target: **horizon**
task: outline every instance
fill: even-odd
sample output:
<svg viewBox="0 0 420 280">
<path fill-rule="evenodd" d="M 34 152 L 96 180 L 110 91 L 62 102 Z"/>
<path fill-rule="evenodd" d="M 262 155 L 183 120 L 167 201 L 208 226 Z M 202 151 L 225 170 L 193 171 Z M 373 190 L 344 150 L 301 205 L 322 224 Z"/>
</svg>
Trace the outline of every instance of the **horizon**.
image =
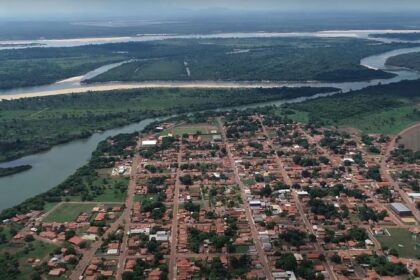
<svg viewBox="0 0 420 280">
<path fill-rule="evenodd" d="M 20 0 L 14 1 L 0 0 L 0 20 L 64 20 L 121 18 L 173 18 L 189 16 L 229 14 L 238 15 L 242 14 L 281 13 L 311 14 L 336 13 L 344 14 L 371 13 L 383 14 L 404 13 L 410 14 L 420 12 L 420 3 L 412 0 L 395 1 L 389 0 L 380 1 L 372 0 L 355 0 L 350 2 L 342 0 L 285 0 L 281 1 L 263 0 L 258 2 L 247 0 L 214 1 L 210 4 L 205 1 L 180 0 L 180 1 L 157 0 L 152 3 L 146 1 L 124 0 L 120 1 L 110 0 L 91 0 L 87 2 L 80 0 Z"/>
</svg>

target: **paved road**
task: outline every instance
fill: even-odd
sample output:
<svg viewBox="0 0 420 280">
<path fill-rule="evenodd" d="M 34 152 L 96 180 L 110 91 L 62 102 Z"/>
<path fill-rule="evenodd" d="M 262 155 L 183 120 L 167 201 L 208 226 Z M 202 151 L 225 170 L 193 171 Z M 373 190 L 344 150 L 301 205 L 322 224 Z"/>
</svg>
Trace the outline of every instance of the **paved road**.
<svg viewBox="0 0 420 280">
<path fill-rule="evenodd" d="M 169 270 L 168 280 L 176 279 L 177 273 L 176 265 L 177 255 L 178 233 L 178 220 L 179 202 L 179 198 L 181 183 L 179 179 L 181 172 L 180 164 L 181 166 L 183 148 L 182 141 L 180 141 L 180 150 L 178 154 L 178 160 L 177 158 L 178 165 L 176 173 L 176 179 L 174 196 L 173 207 L 173 214 L 171 236 L 171 246 L 170 253 Z"/>
<path fill-rule="evenodd" d="M 266 279 L 273 279 L 273 278 L 267 257 L 264 251 L 260 240 L 259 235 L 254 222 L 251 210 L 248 203 L 247 196 L 245 193 L 245 187 L 242 182 L 240 178 L 238 170 L 236 166 L 235 161 L 230 148 L 228 144 L 228 141 L 226 136 L 226 132 L 220 118 L 218 118 L 218 122 L 219 128 L 221 132 L 223 141 L 226 145 L 226 148 L 228 155 L 230 161 L 235 175 L 236 182 L 240 186 L 241 192 L 241 196 L 244 203 L 244 206 L 247 219 L 250 226 L 251 231 L 255 246 L 259 257 L 259 261 L 261 262 Z"/>
</svg>

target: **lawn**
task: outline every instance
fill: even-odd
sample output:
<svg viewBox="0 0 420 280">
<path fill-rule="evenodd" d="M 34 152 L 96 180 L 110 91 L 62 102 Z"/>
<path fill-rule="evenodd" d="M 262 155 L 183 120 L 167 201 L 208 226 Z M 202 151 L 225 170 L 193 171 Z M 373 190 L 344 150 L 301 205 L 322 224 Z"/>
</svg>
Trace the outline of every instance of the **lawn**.
<svg viewBox="0 0 420 280">
<path fill-rule="evenodd" d="M 176 135 L 182 136 L 184 134 L 198 134 L 196 133 L 203 134 L 207 134 L 208 132 L 202 128 L 198 127 L 200 126 L 194 127 L 184 127 L 180 126 L 182 127 L 177 127 L 173 129 L 173 134 Z"/>
<path fill-rule="evenodd" d="M 77 218 L 80 213 L 85 212 L 91 211 L 93 207 L 97 206 L 100 204 L 98 203 L 63 203 L 61 206 L 56 209 L 51 213 L 44 219 L 44 222 L 57 222 L 61 223 L 68 222 L 73 222 Z"/>
<path fill-rule="evenodd" d="M 35 241 L 30 244 L 33 244 L 33 249 L 28 252 L 28 254 L 24 254 L 26 253 L 22 250 L 20 250 L 15 254 L 18 258 L 19 264 L 20 264 L 19 269 L 21 272 L 16 279 L 18 280 L 22 280 L 31 279 L 30 275 L 34 271 L 31 264 L 28 264 L 27 261 L 28 258 L 31 258 L 43 260 L 46 256 L 56 248 L 56 246 L 51 244 L 44 243 L 37 241 Z"/>
<path fill-rule="evenodd" d="M 401 228 L 389 228 L 387 229 L 391 236 L 378 236 L 376 237 L 383 247 L 385 246 L 389 248 L 393 248 L 397 250 L 400 256 L 403 257 L 416 258 L 420 253 L 420 240 L 413 239 L 412 235 L 407 229 Z"/>
<path fill-rule="evenodd" d="M 241 253 L 245 254 L 248 253 L 249 247 L 246 245 L 239 245 L 235 247 L 235 252 L 237 253 Z"/>
<path fill-rule="evenodd" d="M 127 192 L 121 193 L 120 191 L 110 188 L 106 188 L 104 191 L 104 193 L 95 197 L 93 201 L 102 202 L 121 202 L 121 203 L 125 201 L 126 193 Z"/>
<path fill-rule="evenodd" d="M 156 202 L 157 200 L 158 195 L 156 194 L 149 194 L 145 195 L 135 195 L 134 198 L 134 202 L 141 202 L 139 203 L 143 204 L 147 201 Z"/>
</svg>

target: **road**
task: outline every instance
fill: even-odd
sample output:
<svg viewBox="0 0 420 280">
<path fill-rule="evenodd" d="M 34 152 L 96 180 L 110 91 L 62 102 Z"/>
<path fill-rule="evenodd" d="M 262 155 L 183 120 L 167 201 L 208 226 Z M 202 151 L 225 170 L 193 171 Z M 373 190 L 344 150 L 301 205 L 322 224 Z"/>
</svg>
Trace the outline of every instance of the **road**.
<svg viewBox="0 0 420 280">
<path fill-rule="evenodd" d="M 126 206 L 122 215 L 122 221 L 124 225 L 124 234 L 122 242 L 120 249 L 120 254 L 118 262 L 118 267 L 117 271 L 116 278 L 118 280 L 122 279 L 122 275 L 124 267 L 128 252 L 127 248 L 128 240 L 128 233 L 130 229 L 131 212 L 133 207 L 134 202 L 134 198 L 137 182 L 137 175 L 141 165 L 141 159 L 138 155 L 133 158 L 133 165 L 131 171 L 130 181 L 128 187 L 126 201 L 125 206 Z"/>
<path fill-rule="evenodd" d="M 118 228 L 119 225 L 123 224 L 123 221 L 127 219 L 130 215 L 131 209 L 128 205 L 132 205 L 134 193 L 133 186 L 135 191 L 135 182 L 133 185 L 133 181 L 135 177 L 133 175 L 131 180 L 130 180 L 126 198 L 126 206 L 122 214 L 116 221 L 111 224 L 109 229 L 106 232 L 102 238 L 92 244 L 89 249 L 84 252 L 82 258 L 74 269 L 69 278 L 73 280 L 78 280 L 85 270 L 90 263 L 96 252 L 101 246 L 103 242 L 102 239 L 106 239 L 110 233 L 115 232 Z M 132 170 L 132 176 L 136 171 L 140 162 L 139 156 L 135 156 L 133 159 Z M 121 266 L 119 270 L 123 270 Z"/>
<path fill-rule="evenodd" d="M 179 202 L 179 198 L 181 183 L 179 179 L 181 172 L 181 168 L 179 168 L 181 164 L 182 158 L 182 154 L 183 148 L 182 141 L 180 141 L 180 146 L 177 161 L 178 165 L 176 173 L 176 177 L 174 197 L 173 206 L 173 214 L 171 236 L 171 246 L 170 253 L 169 270 L 168 279 L 173 280 L 171 279 L 176 279 L 177 274 L 176 265 L 177 255 L 178 233 L 178 220 Z"/>
<path fill-rule="evenodd" d="M 419 124 L 406 129 L 392 139 L 388 145 L 385 154 L 381 158 L 380 164 L 381 176 L 392 186 L 394 190 L 398 192 L 406 205 L 411 211 L 413 215 L 418 222 L 420 221 L 420 212 L 417 208 L 415 204 L 409 197 L 407 194 L 392 177 L 389 171 L 387 164 L 387 160 L 390 156 L 391 152 L 394 150 L 397 145 L 397 140 L 398 136 L 415 127 L 419 125 Z"/>
<path fill-rule="evenodd" d="M 224 127 L 220 118 L 217 119 L 222 138 L 226 146 L 226 150 L 235 175 L 235 179 L 240 188 L 241 192 L 241 197 L 243 201 L 246 215 L 250 228 L 259 259 L 262 265 L 263 270 L 266 278 L 272 280 L 273 278 L 268 260 L 261 243 L 257 229 L 253 220 L 252 212 L 249 206 L 247 196 L 245 193 L 245 187 L 242 182 L 239 175 L 238 169 L 237 169 L 233 155 L 229 146 Z"/>
<path fill-rule="evenodd" d="M 313 229 L 312 225 L 307 218 L 302 205 L 295 190 L 294 192 L 293 190 L 292 195 L 299 212 L 308 231 L 309 232 L 316 236 L 316 234 Z M 277 153 L 276 151 L 274 154 L 281 173 L 284 181 L 289 186 L 293 185 L 293 182 L 288 174 L 285 169 L 283 163 Z M 261 125 L 263 132 L 266 137 L 269 144 L 272 148 L 273 143 L 271 138 L 261 118 L 259 116 L 258 119 Z M 337 276 L 334 272 L 331 263 L 327 257 L 326 261 L 326 268 L 328 273 L 333 279 L 338 280 Z M 326 257 L 326 252 L 320 243 L 317 238 L 315 245 L 317 252 L 321 253 Z"/>
</svg>

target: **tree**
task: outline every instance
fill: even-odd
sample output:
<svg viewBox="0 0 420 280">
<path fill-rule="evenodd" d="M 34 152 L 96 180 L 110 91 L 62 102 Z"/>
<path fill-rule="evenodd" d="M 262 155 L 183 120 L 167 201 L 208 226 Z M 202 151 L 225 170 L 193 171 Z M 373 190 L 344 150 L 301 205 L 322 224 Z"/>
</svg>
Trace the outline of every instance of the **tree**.
<svg viewBox="0 0 420 280">
<path fill-rule="evenodd" d="M 276 262 L 276 268 L 280 268 L 284 270 L 288 270 L 293 271 L 297 268 L 297 261 L 293 253 L 287 253 L 282 255 L 281 255 L 279 259 Z"/>
<path fill-rule="evenodd" d="M 35 240 L 33 236 L 34 235 L 29 234 L 25 236 L 24 241 L 27 242 L 31 242 Z"/>
<path fill-rule="evenodd" d="M 340 264 L 342 260 L 341 261 L 341 257 L 337 254 L 333 254 L 330 259 L 331 259 L 331 261 L 335 263 Z"/>
</svg>

